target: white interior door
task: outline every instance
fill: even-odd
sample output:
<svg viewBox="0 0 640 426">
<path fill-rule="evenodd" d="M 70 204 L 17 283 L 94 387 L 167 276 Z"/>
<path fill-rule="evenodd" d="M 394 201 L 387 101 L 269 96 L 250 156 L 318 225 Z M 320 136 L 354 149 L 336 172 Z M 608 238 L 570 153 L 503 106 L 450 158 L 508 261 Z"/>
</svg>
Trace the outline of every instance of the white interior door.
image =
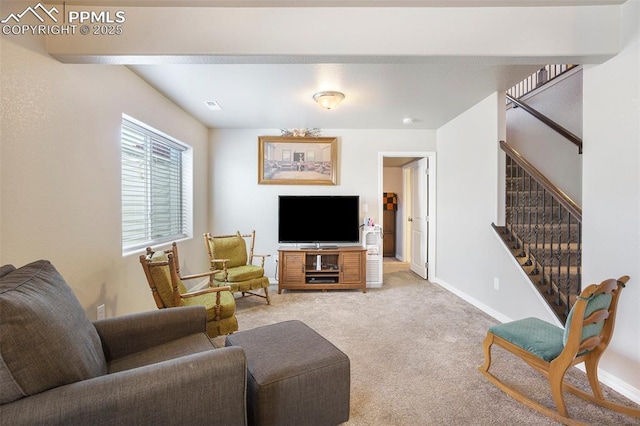
<svg viewBox="0 0 640 426">
<path fill-rule="evenodd" d="M 429 177 L 428 172 L 429 158 L 424 158 L 411 165 L 411 190 L 410 213 L 408 219 L 411 236 L 410 240 L 411 247 L 410 266 L 411 270 L 426 280 L 428 276 L 428 260 L 429 220 L 428 216 L 429 208 Z"/>
</svg>

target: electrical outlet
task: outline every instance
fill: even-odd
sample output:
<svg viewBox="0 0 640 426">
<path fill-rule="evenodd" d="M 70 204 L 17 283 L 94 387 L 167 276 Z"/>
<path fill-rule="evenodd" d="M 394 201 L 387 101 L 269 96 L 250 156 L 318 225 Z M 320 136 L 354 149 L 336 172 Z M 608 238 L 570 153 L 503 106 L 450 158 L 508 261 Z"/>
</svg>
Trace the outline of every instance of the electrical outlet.
<svg viewBox="0 0 640 426">
<path fill-rule="evenodd" d="M 499 279 L 496 277 L 494 277 L 494 283 L 493 285 L 495 290 L 499 290 Z"/>
<path fill-rule="evenodd" d="M 97 318 L 98 320 L 105 319 L 105 306 L 106 305 L 102 304 L 97 307 Z"/>
</svg>

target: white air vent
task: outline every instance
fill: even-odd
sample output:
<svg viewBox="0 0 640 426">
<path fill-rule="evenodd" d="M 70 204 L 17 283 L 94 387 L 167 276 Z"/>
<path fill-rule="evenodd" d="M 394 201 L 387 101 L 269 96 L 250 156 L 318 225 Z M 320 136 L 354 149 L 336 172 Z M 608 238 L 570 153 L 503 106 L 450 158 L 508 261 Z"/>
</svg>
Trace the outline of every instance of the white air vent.
<svg viewBox="0 0 640 426">
<path fill-rule="evenodd" d="M 220 111 L 222 110 L 222 107 L 215 101 L 205 101 L 206 106 L 211 110 Z"/>
</svg>

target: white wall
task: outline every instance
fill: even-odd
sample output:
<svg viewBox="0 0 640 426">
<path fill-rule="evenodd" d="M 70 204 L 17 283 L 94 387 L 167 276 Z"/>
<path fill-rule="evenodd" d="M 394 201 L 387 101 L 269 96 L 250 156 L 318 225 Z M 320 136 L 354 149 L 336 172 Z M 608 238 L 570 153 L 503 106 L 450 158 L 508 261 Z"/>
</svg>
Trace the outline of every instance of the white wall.
<svg viewBox="0 0 640 426">
<path fill-rule="evenodd" d="M 224 233 L 256 229 L 257 233 L 255 253 L 272 255 L 266 266 L 266 272 L 273 282 L 275 278 L 275 264 L 273 260 L 277 257 L 277 198 L 279 194 L 332 195 L 359 195 L 361 204 L 367 203 L 369 211 L 366 216 L 374 217 L 376 223 L 381 223 L 377 210 L 381 202 L 378 198 L 378 152 L 411 152 L 432 151 L 435 147 L 435 130 L 378 130 L 322 129 L 322 136 L 338 136 L 338 182 L 337 186 L 317 185 L 258 185 L 258 135 L 280 135 L 279 129 L 258 129 L 228 130 L 212 130 L 210 134 L 210 156 L 211 172 L 209 186 L 210 196 L 210 217 L 209 228 L 211 233 Z M 361 212 L 361 219 L 366 215 Z"/>
<path fill-rule="evenodd" d="M 503 98 L 495 93 L 437 130 L 437 182 L 436 281 L 502 320 L 516 319 L 533 316 L 549 321 L 554 320 L 543 304 L 537 302 L 537 295 L 496 236 L 491 224 L 496 222 L 498 164 L 499 116 L 504 109 Z M 499 279 L 499 291 L 494 290 L 494 278 Z"/>
<path fill-rule="evenodd" d="M 584 66 L 584 136 L 585 144 L 583 158 L 583 285 L 627 274 L 631 279 L 621 298 L 614 337 L 600 364 L 600 380 L 635 401 L 640 402 L 640 323 L 638 311 L 640 295 L 640 177 L 637 167 L 640 155 L 640 2 L 626 2 L 623 7 L 623 46 L 619 55 L 601 65 Z M 537 296 L 490 230 L 489 224 L 494 218 L 496 161 L 497 135 L 492 123 L 496 123 L 496 111 L 505 106 L 497 96 L 490 96 L 437 131 L 438 173 L 437 282 L 503 321 L 533 316 L 552 322 L 555 320 L 542 303 L 536 303 Z M 499 277 L 500 291 L 493 290 L 492 277 Z"/>
<path fill-rule="evenodd" d="M 634 1 L 623 4 L 623 47 L 619 55 L 601 65 L 584 67 L 584 137 L 585 143 L 583 161 L 583 283 L 598 282 L 605 278 L 629 274 L 631 278 L 621 297 L 614 338 L 600 365 L 608 372 L 622 378 L 640 394 L 640 255 L 640 175 L 638 169 L 640 156 L 640 2 Z"/>
<path fill-rule="evenodd" d="M 512 108 L 507 111 L 507 142 L 512 146 L 548 178 L 578 204 L 582 205 L 582 157 L 579 153 L 578 147 L 521 108 Z M 523 98 L 524 102 L 579 137 L 583 137 L 582 96 L 583 84 L 582 71 L 577 69 L 568 73 L 566 77 L 559 77 L 559 81 L 551 83 L 539 92 Z"/>
<path fill-rule="evenodd" d="M 1 175 L 0 264 L 13 263 L 16 267 L 41 258 L 50 260 L 68 282 L 90 318 L 96 318 L 96 306 L 105 303 L 108 317 L 156 308 L 137 255 L 122 258 L 121 239 L 120 178 L 120 133 L 122 112 L 132 116 L 194 147 L 194 233 L 204 233 L 208 206 L 206 177 L 208 151 L 207 129 L 161 95 L 123 66 L 61 64 L 45 54 L 42 40 L 20 37 L 21 44 L 0 37 L 2 114 L 1 127 Z M 208 269 L 206 253 L 201 238 L 179 244 L 185 271 Z"/>
</svg>

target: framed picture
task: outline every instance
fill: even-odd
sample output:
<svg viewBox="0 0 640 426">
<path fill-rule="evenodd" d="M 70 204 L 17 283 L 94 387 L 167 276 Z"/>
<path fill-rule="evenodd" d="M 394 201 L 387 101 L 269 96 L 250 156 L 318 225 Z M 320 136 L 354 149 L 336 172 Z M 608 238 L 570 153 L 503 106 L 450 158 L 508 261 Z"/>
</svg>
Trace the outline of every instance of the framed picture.
<svg viewBox="0 0 640 426">
<path fill-rule="evenodd" d="M 259 143 L 258 166 L 258 184 L 313 185 L 337 185 L 337 137 L 301 137 L 279 136 L 261 136 L 257 139 Z"/>
</svg>

